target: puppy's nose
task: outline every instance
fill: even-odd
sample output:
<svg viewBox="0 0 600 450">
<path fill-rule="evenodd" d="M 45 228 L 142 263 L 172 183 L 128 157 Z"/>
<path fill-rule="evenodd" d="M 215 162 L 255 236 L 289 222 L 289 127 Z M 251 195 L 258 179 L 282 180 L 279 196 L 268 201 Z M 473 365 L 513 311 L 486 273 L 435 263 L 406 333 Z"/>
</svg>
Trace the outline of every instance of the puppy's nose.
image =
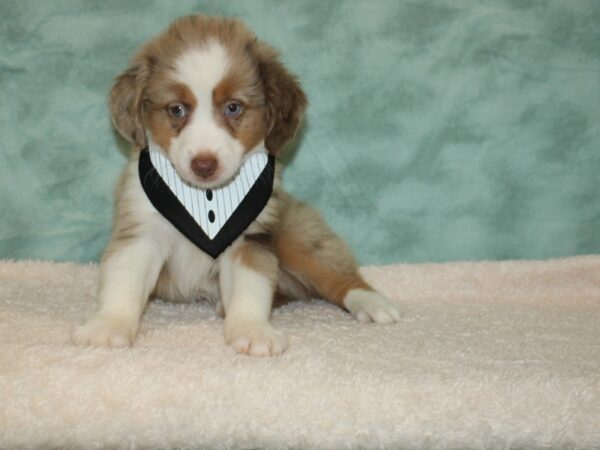
<svg viewBox="0 0 600 450">
<path fill-rule="evenodd" d="M 208 178 L 213 175 L 216 171 L 218 166 L 217 160 L 213 156 L 207 155 L 200 155 L 191 160 L 191 168 L 195 174 L 202 178 Z"/>
</svg>

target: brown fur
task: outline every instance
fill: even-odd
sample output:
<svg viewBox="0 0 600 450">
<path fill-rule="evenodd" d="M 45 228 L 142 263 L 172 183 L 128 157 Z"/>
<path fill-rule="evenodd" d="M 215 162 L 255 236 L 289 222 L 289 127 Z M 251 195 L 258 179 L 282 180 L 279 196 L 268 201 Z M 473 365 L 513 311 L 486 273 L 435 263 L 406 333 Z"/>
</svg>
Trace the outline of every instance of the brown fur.
<svg viewBox="0 0 600 450">
<path fill-rule="evenodd" d="M 196 106 L 196 99 L 188 87 L 179 83 L 168 83 L 163 86 L 155 84 L 151 85 L 154 90 L 148 93 L 148 98 L 144 105 L 144 113 L 146 126 L 151 132 L 157 144 L 163 148 L 168 150 L 172 138 L 177 136 L 185 126 L 190 118 L 189 114 L 181 119 L 171 117 L 167 109 L 171 105 L 175 103 L 180 103 L 186 107 L 189 111 L 193 111 Z"/>
<path fill-rule="evenodd" d="M 300 125 L 307 103 L 306 97 L 295 76 L 291 75 L 279 61 L 277 53 L 269 46 L 260 42 L 255 42 L 249 49 L 258 62 L 258 70 L 263 82 L 263 88 L 265 93 L 267 130 L 265 144 L 268 150 L 275 154 L 279 153 L 288 141 L 293 138 Z"/>
<path fill-rule="evenodd" d="M 213 102 L 215 106 L 215 116 L 218 122 L 224 127 L 249 150 L 253 148 L 265 138 L 265 122 L 264 99 L 260 82 L 256 76 L 256 72 L 245 65 L 238 65 L 236 69 L 231 71 L 228 75 L 215 89 L 213 93 Z M 234 118 L 226 117 L 221 113 L 230 99 L 238 100 L 242 105 L 243 109 L 241 116 Z M 244 72 L 242 69 L 250 70 Z"/>
<path fill-rule="evenodd" d="M 343 306 L 343 300 L 349 290 L 356 289 L 373 290 L 357 272 L 356 264 L 351 252 L 343 240 L 333 233 L 315 210 L 305 204 L 286 196 L 286 205 L 282 213 L 279 231 L 275 236 L 275 250 L 281 266 L 304 286 L 334 303 Z"/>
<path fill-rule="evenodd" d="M 251 269 L 262 274 L 272 281 L 274 288 L 276 284 L 278 268 L 278 260 L 272 248 L 262 245 L 256 245 L 252 242 L 246 241 L 238 247 L 236 256 L 239 257 L 240 262 Z"/>
<path fill-rule="evenodd" d="M 145 65 L 133 63 L 126 71 L 117 78 L 110 93 L 109 100 L 109 108 L 111 113 L 113 124 L 120 134 L 134 144 L 136 148 L 143 148 L 146 144 L 146 140 L 142 120 L 142 109 L 143 89 L 147 76 L 147 69 Z"/>
</svg>

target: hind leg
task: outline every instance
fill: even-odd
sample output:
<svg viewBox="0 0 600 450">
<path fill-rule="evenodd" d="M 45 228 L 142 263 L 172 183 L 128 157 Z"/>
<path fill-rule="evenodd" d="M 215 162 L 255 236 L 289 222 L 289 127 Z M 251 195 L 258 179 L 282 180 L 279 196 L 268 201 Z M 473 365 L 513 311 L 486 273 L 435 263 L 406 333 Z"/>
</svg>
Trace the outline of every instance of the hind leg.
<svg viewBox="0 0 600 450">
<path fill-rule="evenodd" d="M 275 237 L 275 248 L 281 267 L 310 292 L 315 293 L 346 309 L 361 322 L 393 323 L 401 319 L 398 306 L 376 291 L 362 278 L 358 272 L 356 263 L 348 246 L 327 225 L 316 211 L 307 205 L 287 196 L 285 198 L 286 206 L 283 211 L 279 230 Z"/>
</svg>

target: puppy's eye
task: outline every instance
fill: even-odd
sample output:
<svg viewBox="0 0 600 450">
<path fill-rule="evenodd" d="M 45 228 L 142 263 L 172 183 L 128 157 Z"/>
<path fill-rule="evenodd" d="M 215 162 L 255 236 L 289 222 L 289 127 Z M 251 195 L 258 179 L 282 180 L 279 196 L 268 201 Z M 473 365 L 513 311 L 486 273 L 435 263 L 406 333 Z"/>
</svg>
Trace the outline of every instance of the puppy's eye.
<svg viewBox="0 0 600 450">
<path fill-rule="evenodd" d="M 175 103 L 168 106 L 167 109 L 168 112 L 171 117 L 176 119 L 180 119 L 184 118 L 187 114 L 187 110 L 186 106 L 180 103 Z"/>
<path fill-rule="evenodd" d="M 227 103 L 225 107 L 224 112 L 225 116 L 230 117 L 235 117 L 239 116 L 242 112 L 243 108 L 242 104 L 236 101 L 232 101 L 228 103 Z"/>
</svg>

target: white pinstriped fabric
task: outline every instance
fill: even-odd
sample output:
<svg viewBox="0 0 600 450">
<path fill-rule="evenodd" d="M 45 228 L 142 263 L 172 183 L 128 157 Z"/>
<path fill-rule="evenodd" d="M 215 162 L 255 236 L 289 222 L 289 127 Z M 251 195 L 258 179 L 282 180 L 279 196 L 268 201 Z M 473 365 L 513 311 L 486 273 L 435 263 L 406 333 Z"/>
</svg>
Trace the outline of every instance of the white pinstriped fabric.
<svg viewBox="0 0 600 450">
<path fill-rule="evenodd" d="M 266 151 L 254 152 L 249 155 L 242 165 L 238 174 L 231 182 L 224 186 L 216 189 L 206 190 L 191 186 L 180 177 L 170 161 L 157 146 L 150 144 L 149 149 L 150 161 L 168 187 L 211 240 L 215 237 L 239 205 L 259 177 L 268 162 L 268 156 Z M 211 214 L 215 214 L 211 222 Z"/>
</svg>

